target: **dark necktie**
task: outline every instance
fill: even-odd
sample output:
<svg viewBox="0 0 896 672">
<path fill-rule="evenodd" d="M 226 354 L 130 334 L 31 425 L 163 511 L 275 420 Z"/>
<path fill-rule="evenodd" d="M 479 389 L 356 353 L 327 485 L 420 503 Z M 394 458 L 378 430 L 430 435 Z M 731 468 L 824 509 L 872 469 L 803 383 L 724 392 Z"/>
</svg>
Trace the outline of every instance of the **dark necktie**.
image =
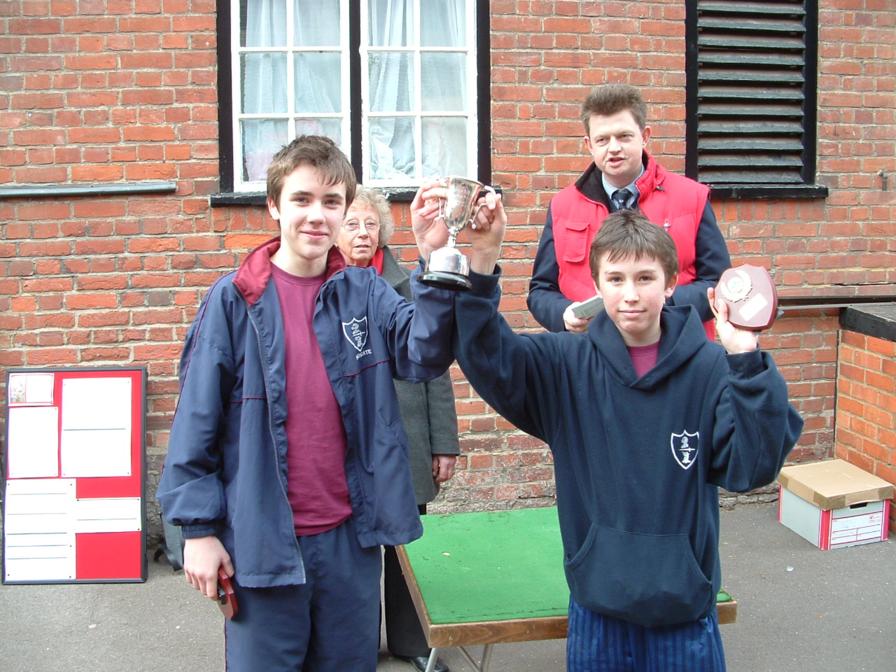
<svg viewBox="0 0 896 672">
<path fill-rule="evenodd" d="M 629 201 L 633 195 L 632 192 L 627 189 L 620 189 L 613 193 L 611 198 L 614 208 L 614 212 L 626 208 Z"/>
</svg>

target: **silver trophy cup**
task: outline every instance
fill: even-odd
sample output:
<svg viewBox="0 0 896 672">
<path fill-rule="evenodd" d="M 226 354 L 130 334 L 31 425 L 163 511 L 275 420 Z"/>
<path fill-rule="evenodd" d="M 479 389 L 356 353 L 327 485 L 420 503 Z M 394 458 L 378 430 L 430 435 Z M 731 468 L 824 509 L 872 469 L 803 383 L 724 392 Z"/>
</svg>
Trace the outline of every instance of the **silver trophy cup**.
<svg viewBox="0 0 896 672">
<path fill-rule="evenodd" d="M 456 290 L 465 290 L 471 287 L 469 277 L 469 259 L 455 248 L 457 234 L 474 219 L 482 206 L 475 206 L 483 190 L 495 193 L 494 189 L 475 180 L 458 177 L 448 177 L 446 181 L 447 197 L 440 201 L 439 210 L 436 220 L 442 220 L 450 233 L 446 246 L 432 252 L 421 281 L 429 285 Z"/>
</svg>

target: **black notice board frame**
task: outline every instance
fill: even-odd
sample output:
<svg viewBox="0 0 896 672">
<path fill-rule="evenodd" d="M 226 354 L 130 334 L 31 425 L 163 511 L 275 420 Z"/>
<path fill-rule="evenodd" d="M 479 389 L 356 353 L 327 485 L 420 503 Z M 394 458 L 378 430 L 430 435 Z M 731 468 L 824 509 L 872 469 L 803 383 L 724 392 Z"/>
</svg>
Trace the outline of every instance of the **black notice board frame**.
<svg viewBox="0 0 896 672">
<path fill-rule="evenodd" d="M 3 454 L 3 524 L 0 539 L 3 561 L 2 584 L 141 583 L 147 581 L 146 516 L 146 451 L 147 371 L 145 366 L 123 366 L 20 367 L 7 369 L 6 390 L 3 400 L 6 433 Z M 8 558 L 10 487 L 11 480 L 16 488 L 26 481 L 29 488 L 38 481 L 64 483 L 73 491 L 63 496 L 79 504 L 106 506 L 108 501 L 115 510 L 127 510 L 126 518 L 131 526 L 137 525 L 138 530 L 89 530 L 83 533 L 73 529 L 63 532 L 78 541 L 70 551 L 73 575 L 41 577 L 40 573 L 20 579 L 8 576 L 9 561 L 22 560 Z M 115 378 L 130 380 L 130 473 L 126 475 L 63 476 L 62 433 L 63 380 L 107 380 Z M 55 407 L 57 415 L 57 476 L 10 475 L 11 461 L 11 415 L 15 409 L 30 409 Z M 22 380 L 41 380 L 40 400 L 28 399 L 28 389 L 20 389 Z M 52 397 L 47 401 L 45 383 L 47 375 L 52 375 Z M 100 519 L 100 525 L 116 525 L 115 518 Z M 47 558 L 35 558 L 31 564 L 37 564 Z M 89 511 L 84 517 L 90 519 Z"/>
</svg>

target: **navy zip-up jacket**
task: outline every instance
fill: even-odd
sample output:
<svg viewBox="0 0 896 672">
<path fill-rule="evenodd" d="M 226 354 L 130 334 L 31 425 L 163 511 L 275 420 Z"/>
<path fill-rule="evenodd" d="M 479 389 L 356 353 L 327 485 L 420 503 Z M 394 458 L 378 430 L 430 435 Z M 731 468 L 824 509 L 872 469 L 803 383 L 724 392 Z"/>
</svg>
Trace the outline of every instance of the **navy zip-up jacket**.
<svg viewBox="0 0 896 672">
<path fill-rule="evenodd" d="M 455 356 L 471 384 L 487 403 L 520 429 L 548 443 L 553 454 L 560 525 L 568 585 L 577 603 L 594 611 L 641 625 L 658 626 L 693 621 L 711 612 L 720 585 L 718 487 L 739 492 L 772 483 L 801 432 L 803 422 L 788 402 L 786 384 L 768 353 L 757 351 L 729 356 L 719 344 L 709 342 L 693 306 L 664 307 L 661 316 L 662 333 L 656 367 L 638 379 L 620 332 L 604 311 L 591 322 L 587 334 L 554 333 L 514 334 L 498 312 L 498 276 L 471 275 L 473 290 L 458 296 L 455 305 Z"/>
<path fill-rule="evenodd" d="M 208 292 L 188 333 L 180 365 L 181 389 L 158 493 L 165 519 L 182 528 L 185 539 L 217 534 L 233 560 L 238 584 L 245 587 L 266 587 L 305 583 L 305 574 L 287 495 L 285 367 L 281 312 L 275 284 L 271 279 L 271 255 L 279 248 L 279 239 L 274 239 L 254 250 L 237 270 L 218 281 Z M 401 545 L 423 534 L 410 477 L 406 437 L 400 418 L 392 377 L 421 382 L 441 375 L 452 362 L 453 293 L 414 283 L 417 304 L 428 308 L 419 312 L 370 269 L 347 267 L 335 247 L 328 258 L 327 277 L 316 300 L 313 324 L 330 381 L 341 411 L 347 443 L 345 468 L 356 531 L 361 546 Z"/>
</svg>

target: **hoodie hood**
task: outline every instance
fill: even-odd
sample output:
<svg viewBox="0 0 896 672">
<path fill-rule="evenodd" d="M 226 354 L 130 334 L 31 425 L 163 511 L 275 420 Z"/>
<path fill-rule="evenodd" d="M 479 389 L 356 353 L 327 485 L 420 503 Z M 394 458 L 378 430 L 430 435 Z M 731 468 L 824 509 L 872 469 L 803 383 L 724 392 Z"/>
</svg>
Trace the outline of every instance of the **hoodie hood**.
<svg viewBox="0 0 896 672">
<path fill-rule="evenodd" d="M 702 348 L 708 345 L 703 325 L 695 309 L 691 306 L 664 306 L 661 312 L 661 336 L 657 364 L 641 378 L 637 378 L 627 347 L 617 328 L 605 311 L 601 311 L 589 327 L 588 335 L 593 345 L 601 354 L 613 375 L 623 384 L 635 389 L 648 390 L 655 387 L 684 365 Z"/>
</svg>

